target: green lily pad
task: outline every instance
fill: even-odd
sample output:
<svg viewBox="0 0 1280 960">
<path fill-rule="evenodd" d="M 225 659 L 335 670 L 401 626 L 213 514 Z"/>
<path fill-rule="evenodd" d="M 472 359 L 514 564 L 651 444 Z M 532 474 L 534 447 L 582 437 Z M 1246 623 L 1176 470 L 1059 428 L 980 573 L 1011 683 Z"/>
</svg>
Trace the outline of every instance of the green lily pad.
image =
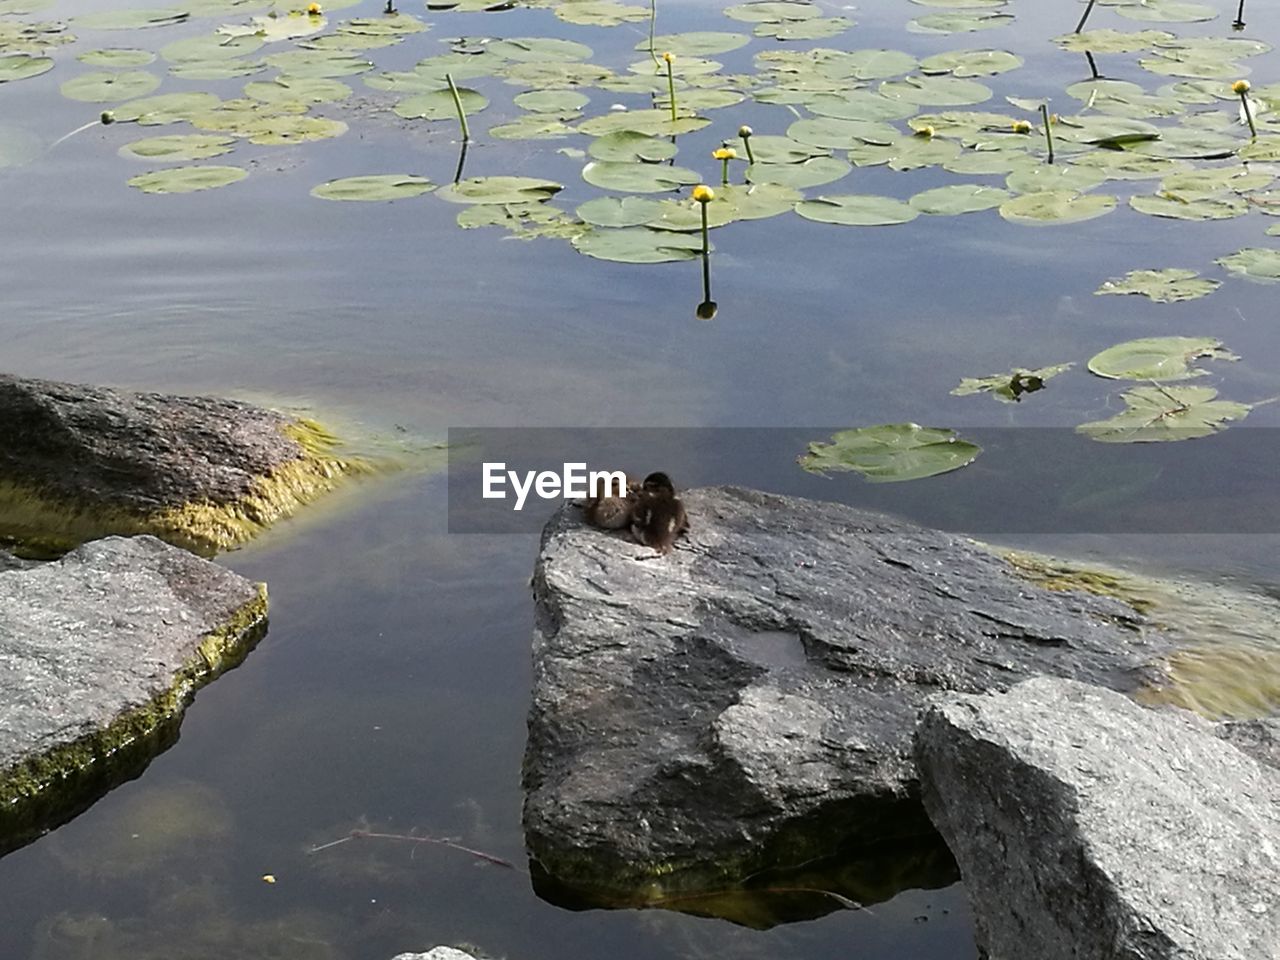
<svg viewBox="0 0 1280 960">
<path fill-rule="evenodd" d="M 155 61 L 156 55 L 149 51 L 136 48 L 105 48 L 88 51 L 77 56 L 79 61 L 89 65 L 117 68 L 135 66 L 145 66 Z"/>
<path fill-rule="evenodd" d="M 1089 220 L 1107 214 L 1116 208 L 1116 198 L 1112 196 L 1081 194 L 1067 190 L 1050 190 L 1040 192 L 1023 194 L 1005 202 L 999 208 L 1002 217 L 1012 222 L 1034 225 L 1073 223 Z"/>
<path fill-rule="evenodd" d="M 150 28 L 169 25 L 185 21 L 190 16 L 187 10 L 154 8 L 152 9 L 130 9 L 87 14 L 75 17 L 72 21 L 77 28 L 88 30 L 116 30 Z"/>
<path fill-rule="evenodd" d="M 195 80 L 225 80 L 254 75 L 267 69 L 266 61 L 255 61 L 231 59 L 208 61 L 189 61 L 175 64 L 169 69 L 170 76 Z"/>
<path fill-rule="evenodd" d="M 406 174 L 356 176 L 332 180 L 314 187 L 310 192 L 313 197 L 336 201 L 361 201 L 366 202 L 387 201 L 418 196 L 435 189 L 435 185 L 425 177 Z"/>
<path fill-rule="evenodd" d="M 671 52 L 676 58 L 695 57 L 706 57 L 728 52 L 741 48 L 750 42 L 750 37 L 744 34 L 729 32 L 697 31 L 679 34 L 659 35 L 654 38 L 653 49 L 660 54 L 664 52 Z M 649 41 L 645 39 L 638 42 L 633 49 L 640 50 L 649 50 Z"/>
<path fill-rule="evenodd" d="M 248 172 L 241 167 L 212 165 L 178 167 L 141 174 L 130 179 L 127 183 L 146 193 L 159 194 L 186 193 L 222 187 L 241 180 L 248 176 Z"/>
<path fill-rule="evenodd" d="M 659 263 L 694 259 L 701 254 L 702 246 L 701 237 L 670 231 L 654 230 L 643 227 L 627 227 L 619 229 L 594 229 L 574 237 L 571 242 L 577 251 L 589 257 L 626 263 Z"/>
<path fill-rule="evenodd" d="M 218 32 L 230 36 L 257 36 L 267 43 L 273 43 L 296 39 L 316 34 L 327 28 L 327 20 L 321 16 L 309 16 L 298 13 L 291 13 L 284 16 L 253 16 L 248 24 L 224 25 L 218 28 Z"/>
<path fill-rule="evenodd" d="M 1099 150 L 1072 157 L 1072 166 L 1079 168 L 1086 168 L 1099 171 L 1109 180 L 1138 180 L 1164 176 L 1187 170 L 1188 166 L 1183 162 L 1160 157 L 1153 157 L 1136 154 L 1125 151 Z"/>
<path fill-rule="evenodd" d="M 345 51 L 337 51 L 298 49 L 270 55 L 265 58 L 267 63 L 292 78 L 332 78 L 357 75 L 372 69 L 373 62 Z"/>
<path fill-rule="evenodd" d="M 1217 197 L 1202 197 L 1185 199 L 1174 194 L 1164 193 L 1153 195 L 1137 195 L 1130 197 L 1129 204 L 1132 209 L 1144 214 L 1166 218 L 1197 221 L 1229 219 L 1243 215 L 1248 212 L 1248 203 L 1243 197 L 1227 194 Z"/>
<path fill-rule="evenodd" d="M 955 470 L 970 464 L 981 452 L 980 446 L 959 438 L 955 431 L 943 428 L 922 427 L 914 423 L 890 424 L 846 430 L 835 434 L 830 443 L 813 442 L 797 462 L 806 471 L 825 475 L 832 472 L 856 471 L 872 482 L 894 482 L 926 478 Z"/>
<path fill-rule="evenodd" d="M 137 122 L 141 125 L 159 125 L 190 120 L 195 115 L 218 107 L 222 103 L 216 95 L 204 92 L 159 95 L 132 100 L 113 108 L 110 112 L 114 123 Z"/>
<path fill-rule="evenodd" d="M 0 83 L 20 80 L 38 76 L 52 69 L 55 63 L 52 58 L 41 56 L 35 56 L 25 53 L 15 53 L 7 55 L 0 55 Z"/>
<path fill-rule="evenodd" d="M 621 162 L 643 162 L 656 163 L 673 158 L 679 148 L 669 140 L 630 130 L 622 130 L 594 139 L 588 148 L 588 153 L 597 160 Z"/>
<path fill-rule="evenodd" d="M 178 161 L 185 162 L 208 159 L 226 154 L 232 150 L 235 142 L 233 138 L 207 134 L 188 134 L 145 138 L 129 143 L 120 148 L 119 153 L 123 156 L 153 161 Z"/>
<path fill-rule="evenodd" d="M 662 164 L 593 160 L 583 167 L 582 176 L 585 181 L 601 188 L 629 193 L 649 193 L 670 191 L 685 185 L 698 184 L 703 179 L 700 173 L 690 169 Z"/>
<path fill-rule="evenodd" d="M 1225 428 L 1226 422 L 1244 419 L 1253 407 L 1248 404 L 1217 400 L 1217 390 L 1201 386 L 1169 386 L 1153 385 L 1135 387 L 1121 394 L 1127 409 L 1110 419 L 1085 423 L 1076 428 L 1078 432 L 1100 442 L 1124 443 L 1177 441 L 1209 436 Z"/>
<path fill-rule="evenodd" d="M 943 34 L 973 32 L 1001 27 L 1011 24 L 1014 20 L 1014 15 L 1003 13 L 979 11 L 958 11 L 960 12 L 928 15 L 910 21 L 907 26 L 909 32 Z"/>
<path fill-rule="evenodd" d="M 1158 30 L 1122 31 L 1107 28 L 1067 34 L 1054 39 L 1064 49 L 1079 53 L 1091 52 L 1095 54 L 1130 53 L 1149 49 L 1162 40 L 1170 40 L 1175 39 L 1173 34 Z"/>
<path fill-rule="evenodd" d="M 1269 248 L 1246 248 L 1218 259 L 1214 261 L 1232 272 L 1252 280 L 1267 282 L 1280 280 L 1280 250 Z"/>
<path fill-rule="evenodd" d="M 325 103 L 343 101 L 352 94 L 351 88 L 338 80 L 319 77 L 303 77 L 281 76 L 273 80 L 248 82 L 244 88 L 245 95 L 253 99 L 269 103 L 285 101 L 305 103 Z"/>
<path fill-rule="evenodd" d="M 790 212 L 803 196 L 798 190 L 775 184 L 758 184 L 749 186 L 729 185 L 715 187 L 715 197 L 706 205 L 708 228 L 714 228 L 736 221 L 765 219 Z M 690 199 L 662 201 L 655 216 L 646 221 L 644 225 L 657 229 L 688 232 L 700 231 L 702 223 L 702 204 Z"/>
<path fill-rule="evenodd" d="M 757 163 L 768 164 L 784 164 L 799 163 L 814 157 L 831 155 L 828 149 L 780 136 L 758 134 L 751 137 L 750 141 L 754 158 Z"/>
<path fill-rule="evenodd" d="M 663 201 L 631 196 L 618 198 L 605 196 L 595 198 L 580 205 L 575 211 L 578 217 L 585 222 L 597 226 L 614 228 L 640 226 L 660 216 L 663 210 Z"/>
<path fill-rule="evenodd" d="M 1062 191 L 1085 192 L 1105 183 L 1105 175 L 1095 168 L 1079 167 L 1072 164 L 1058 163 L 1052 164 L 1040 163 L 1016 170 L 1006 178 L 1006 187 L 1017 193 L 1035 193 L 1047 191 Z"/>
<path fill-rule="evenodd" d="M 903 101 L 891 99 L 867 90 L 851 90 L 835 94 L 817 94 L 805 101 L 805 106 L 813 113 L 819 116 L 841 119 L 877 122 L 908 118 L 917 112 L 917 105 Z"/>
<path fill-rule="evenodd" d="M 1211 293 L 1220 286 L 1220 281 L 1199 278 L 1198 271 L 1174 268 L 1155 270 L 1136 270 L 1128 272 L 1125 277 L 1108 279 L 1095 291 L 1095 295 L 1115 294 L 1120 295 L 1139 295 L 1146 296 L 1155 302 L 1165 303 L 1186 301 L 1200 298 Z"/>
<path fill-rule="evenodd" d="M 816 19 L 822 16 L 821 8 L 805 0 L 756 0 L 756 1 L 728 7 L 722 13 L 735 20 L 758 23 L 776 23 Z"/>
<path fill-rule="evenodd" d="M 920 214 L 908 204 L 894 198 L 872 195 L 842 195 L 822 196 L 797 203 L 795 209 L 801 217 L 823 223 L 854 226 L 879 226 L 906 223 L 916 218 Z"/>
<path fill-rule="evenodd" d="M 1195 361 L 1202 358 L 1232 360 L 1240 359 L 1214 338 L 1173 336 L 1136 339 L 1116 345 L 1097 354 L 1088 361 L 1088 369 L 1098 376 L 1114 379 L 1175 381 L 1206 375 L 1206 371 L 1189 366 Z"/>
<path fill-rule="evenodd" d="M 588 96 L 576 90 L 543 89 L 519 94 L 514 98 L 514 102 L 523 109 L 536 113 L 555 114 L 563 118 L 576 115 L 591 100 Z"/>
<path fill-rule="evenodd" d="M 558 4 L 554 9 L 555 16 L 566 22 L 581 25 L 609 27 L 629 22 L 635 22 L 649 19 L 650 14 L 648 8 L 618 3 L 613 0 L 575 0 L 575 2 Z"/>
<path fill-rule="evenodd" d="M 347 132 L 348 126 L 344 122 L 325 118 L 297 115 L 278 115 L 258 119 L 243 124 L 238 132 L 247 137 L 251 143 L 262 145 L 285 145 L 334 138 Z"/>
<path fill-rule="evenodd" d="M 576 128 L 568 125 L 552 114 L 530 114 L 507 124 L 495 125 L 489 129 L 489 135 L 496 139 L 521 140 L 561 139 L 577 133 Z"/>
<path fill-rule="evenodd" d="M 64 82 L 60 87 L 61 94 L 70 99 L 86 102 L 104 102 L 121 101 L 146 95 L 159 86 L 161 79 L 146 71 L 132 71 L 106 71 L 85 73 Z"/>
<path fill-rule="evenodd" d="M 886 97 L 923 106 L 959 106 L 981 103 L 991 98 L 993 93 L 990 88 L 976 81 L 949 76 L 909 76 L 899 80 L 886 80 L 879 85 L 879 92 Z"/>
<path fill-rule="evenodd" d="M 770 22 L 757 24 L 753 30 L 754 36 L 771 38 L 781 41 L 799 41 L 825 39 L 836 36 L 846 31 L 854 24 L 844 16 L 777 23 Z"/>
<path fill-rule="evenodd" d="M 401 100 L 393 107 L 393 112 L 406 119 L 417 119 L 438 120 L 457 119 L 457 109 L 451 92 L 448 88 L 414 95 Z M 488 106 L 489 100 L 478 92 L 469 88 L 459 87 L 458 94 L 468 118 Z"/>
<path fill-rule="evenodd" d="M 160 56 L 170 63 L 199 62 L 236 59 L 251 54 L 263 46 L 263 39 L 255 35 L 239 36 L 232 37 L 217 33 L 213 33 L 175 41 L 160 48 Z"/>
<path fill-rule="evenodd" d="M 593 64 L 581 63 L 539 62 L 516 63 L 504 68 L 500 71 L 509 83 L 527 87 L 554 88 L 597 85 L 612 76 L 612 72 L 606 68 Z"/>
<path fill-rule="evenodd" d="M 700 117 L 678 117 L 676 121 L 671 120 L 669 110 L 646 109 L 610 113 L 591 118 L 578 125 L 579 132 L 594 137 L 599 137 L 612 133 L 625 130 L 656 136 L 672 136 L 692 132 L 709 125 L 710 121 Z"/>
<path fill-rule="evenodd" d="M 963 378 L 960 384 L 951 391 L 951 395 L 962 396 L 987 393 L 997 400 L 1007 403 L 1020 402 L 1024 395 L 1043 389 L 1046 381 L 1072 368 L 1074 363 L 1064 363 L 1035 369 L 1015 368 L 1008 373 L 980 378 Z"/>
<path fill-rule="evenodd" d="M 924 191 L 913 196 L 908 201 L 913 208 L 922 213 L 933 215 L 955 215 L 993 209 L 1011 198 L 1012 194 L 1002 189 L 978 184 L 955 184 Z"/>
<path fill-rule="evenodd" d="M 903 51 L 888 49 L 863 49 L 847 52 L 832 52 L 815 65 L 818 73 L 822 76 L 833 79 L 851 79 L 862 80 L 885 79 L 900 76 L 918 68 L 917 58 Z"/>
<path fill-rule="evenodd" d="M 437 191 L 437 196 L 454 203 L 513 203 L 536 202 L 548 199 L 563 189 L 563 185 L 552 181 L 537 178 L 514 176 L 492 176 L 471 178 L 454 184 L 446 185 Z"/>
<path fill-rule="evenodd" d="M 591 229 L 590 225 L 573 219 L 563 211 L 548 203 L 530 202 L 515 204 L 485 204 L 466 207 L 456 217 L 457 224 L 465 230 L 488 226 L 500 226 L 508 230 L 513 237 L 524 240 L 539 238 L 571 239 Z"/>
<path fill-rule="evenodd" d="M 1007 51 L 999 50 L 963 50 L 934 55 L 921 61 L 919 67 L 924 75 L 947 74 L 961 78 L 998 75 L 1021 67 L 1025 62 L 1022 57 Z"/>
<path fill-rule="evenodd" d="M 745 179 L 755 184 L 771 184 L 797 189 L 804 189 L 836 182 L 849 174 L 852 168 L 847 162 L 830 156 L 817 156 L 798 163 L 758 163 L 747 166 Z"/>
<path fill-rule="evenodd" d="M 1132 20 L 1162 22 L 1201 22 L 1211 20 L 1217 17 L 1217 11 L 1211 6 L 1179 0 L 1138 0 L 1138 2 L 1115 6 L 1116 14 Z"/>
<path fill-rule="evenodd" d="M 558 63 L 587 60 L 592 54 L 592 48 L 577 41 L 546 37 L 517 37 L 513 38 L 495 40 L 486 46 L 486 52 L 491 56 L 518 62 L 541 62 Z"/>
<path fill-rule="evenodd" d="M 804 144 L 826 148 L 852 148 L 868 142 L 879 144 L 893 143 L 901 136 L 900 132 L 889 124 L 873 121 L 847 120 L 825 117 L 796 120 L 787 129 L 787 137 Z"/>
</svg>

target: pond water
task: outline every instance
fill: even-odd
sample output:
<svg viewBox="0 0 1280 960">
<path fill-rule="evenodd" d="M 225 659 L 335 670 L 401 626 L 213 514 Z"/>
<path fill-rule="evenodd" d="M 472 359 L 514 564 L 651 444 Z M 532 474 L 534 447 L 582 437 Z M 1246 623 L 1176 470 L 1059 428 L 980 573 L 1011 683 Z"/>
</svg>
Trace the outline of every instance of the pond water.
<svg viewBox="0 0 1280 960">
<path fill-rule="evenodd" d="M 1260 183 L 1206 189 L 1151 178 L 1094 183 L 1088 194 L 1119 197 L 1116 210 L 1082 222 L 1029 227 L 989 210 L 871 228 L 828 224 L 786 212 L 713 230 L 714 321 L 694 317 L 704 292 L 698 259 L 641 266 L 585 257 L 563 238 L 511 239 L 504 228 L 459 229 L 460 207 L 430 193 L 389 203 L 336 203 L 311 196 L 312 187 L 340 177 L 398 172 L 450 183 L 460 156 L 456 121 L 403 119 L 388 108 L 410 93 L 375 89 L 347 74 L 351 95 L 310 109 L 349 125 L 342 136 L 282 147 L 237 140 L 231 153 L 197 163 L 242 166 L 249 176 L 216 190 L 152 196 L 127 181 L 165 165 L 117 155 L 138 138 L 194 132 L 189 125 L 96 124 L 54 143 L 120 102 L 68 99 L 59 85 L 93 70 L 144 70 L 163 80 L 155 94 L 209 91 L 227 100 L 277 71 L 216 81 L 169 76 L 170 61 L 106 69 L 75 58 L 107 46 L 152 50 L 263 14 L 268 4 L 193 4 L 188 19 L 148 29 L 105 30 L 73 18 L 119 7 L 105 2 L 0 0 L 0 32 L 24 22 L 68 21 L 76 42 L 49 48 L 50 71 L 0 85 L 0 160 L 0 190 L 6 214 L 0 240 L 2 369 L 17 374 L 153 390 L 239 396 L 305 410 L 370 443 L 433 443 L 455 426 L 737 428 L 705 453 L 682 459 L 678 482 L 730 482 L 863 503 L 869 487 L 854 474 L 823 480 L 796 469 L 784 443 L 759 441 L 754 428 L 787 428 L 818 442 L 840 428 L 912 421 L 962 433 L 1045 427 L 1090 470 L 1099 451 L 1122 493 L 1142 501 L 1178 478 L 1194 481 L 1195 497 L 1169 501 L 1177 516 L 1242 516 L 1259 532 L 1233 535 L 1211 524 L 1140 525 L 1141 536 L 1055 519 L 1012 527 L 981 479 L 1020 469 L 997 440 L 972 468 L 908 485 L 877 504 L 929 520 L 937 503 L 962 503 L 967 524 L 1010 542 L 1277 593 L 1275 493 L 1219 502 L 1214 485 L 1272 470 L 1280 404 L 1259 404 L 1221 436 L 1143 447 L 1095 443 L 1072 428 L 1118 414 L 1128 382 L 1089 375 L 1086 360 L 1135 337 L 1217 338 L 1241 359 L 1197 361 L 1224 399 L 1253 404 L 1280 395 L 1274 289 L 1214 263 L 1244 248 L 1280 248 L 1267 233 L 1271 159 L 1249 164 Z M 904 892 L 884 904 L 760 930 L 661 910 L 570 911 L 536 898 L 525 873 L 478 865 L 454 850 L 370 839 L 306 853 L 355 829 L 445 836 L 522 864 L 519 777 L 530 682 L 528 577 L 537 547 L 534 535 L 449 535 L 444 477 L 412 469 L 348 492 L 221 561 L 272 588 L 271 633 L 245 664 L 200 693 L 173 748 L 73 822 L 0 861 L 0 956 L 18 958 L 327 957 L 375 960 L 437 943 L 469 942 L 495 956 L 971 958 L 975 954 L 963 888 Z M 1027 138 L 1017 149 L 1039 160 L 1044 149 L 1039 113 L 1004 101 L 1009 95 L 1060 114 L 1057 170 L 1088 152 L 1070 118 L 1143 114 L 1139 121 L 1250 142 L 1229 83 L 1249 75 L 1262 148 L 1277 136 L 1268 94 L 1279 104 L 1280 54 L 1195 48 L 1171 76 L 1139 65 L 1156 48 L 1094 55 L 1104 77 L 1136 83 L 1148 94 L 1199 75 L 1205 86 L 1084 108 L 1065 88 L 1091 76 L 1086 58 L 1051 41 L 1074 28 L 1084 4 L 869 1 L 856 8 L 821 2 L 816 12 L 857 22 L 824 39 L 784 41 L 759 36 L 715 2 L 658 0 L 657 33 L 736 32 L 751 42 L 713 56 L 744 102 L 701 111 L 711 124 L 680 136 L 674 161 L 719 188 L 714 149 L 748 123 L 757 137 L 782 136 L 809 108 L 760 91 L 793 81 L 756 56 L 771 51 L 900 49 L 919 59 L 956 50 L 1012 51 L 1025 61 L 1006 73 L 971 78 L 993 93 L 986 102 L 917 110 L 990 110 L 1033 125 L 1029 134 L 935 124 L 935 141 Z M 587 60 L 621 74 L 648 55 L 646 18 L 606 27 L 564 21 L 548 8 L 488 12 L 426 11 L 419 0 L 400 8 L 431 28 L 358 53 L 381 75 L 447 52 L 458 37 L 553 37 L 589 45 Z M 459 79 L 490 101 L 473 114 L 463 177 L 514 175 L 564 184 L 550 203 L 566 213 L 608 192 L 581 179 L 589 136 L 508 141 L 487 132 L 523 113 L 512 99 L 527 88 L 491 73 Z M 1213 0 L 1210 21 L 1127 20 L 1113 3 L 1094 8 L 1088 28 L 1266 41 L 1280 37 L 1280 9 L 1255 2 L 1233 34 L 1237 3 Z M 961 181 L 1002 189 L 1004 175 L 955 173 L 935 163 L 906 171 L 866 164 L 804 196 L 869 194 L 902 199 Z M 1203 298 L 1169 304 L 1093 292 L 1132 269 L 1189 268 L 1222 285 Z M 1070 362 L 1076 366 L 1015 404 L 949 393 L 963 379 Z M 1128 196 L 1164 192 L 1163 203 L 1240 214 L 1197 222 L 1131 210 Z M 951 14 L 1013 17 L 977 32 L 916 33 L 909 20 Z M 649 94 L 589 87 L 584 119 L 649 106 Z M 326 34 L 354 17 L 379 17 L 381 1 L 324 9 Z M 1187 159 L 1188 169 L 1242 169 L 1235 156 Z M 285 39 L 244 55 L 247 60 L 300 48 Z M 915 68 L 868 77 L 869 93 Z M 1157 15 L 1181 14 L 1188 5 L 1151 3 Z"/>
</svg>

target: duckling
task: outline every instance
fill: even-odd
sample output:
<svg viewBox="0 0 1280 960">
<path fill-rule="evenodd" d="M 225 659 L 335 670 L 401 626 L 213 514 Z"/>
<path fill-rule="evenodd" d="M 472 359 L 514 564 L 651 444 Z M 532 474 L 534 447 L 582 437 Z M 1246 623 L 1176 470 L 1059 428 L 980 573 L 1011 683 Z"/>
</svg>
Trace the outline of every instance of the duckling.
<svg viewBox="0 0 1280 960">
<path fill-rule="evenodd" d="M 626 482 L 626 494 L 622 496 L 607 496 L 589 497 L 583 504 L 586 519 L 592 525 L 602 529 L 611 530 L 624 529 L 630 525 L 640 489 L 640 484 L 627 475 Z"/>
<path fill-rule="evenodd" d="M 673 483 L 665 473 L 655 472 L 646 477 L 641 487 L 638 500 L 633 510 L 630 525 L 631 534 L 638 543 L 652 547 L 661 555 L 670 553 L 677 538 L 689 529 L 688 518 L 682 502 L 676 495 Z"/>
</svg>

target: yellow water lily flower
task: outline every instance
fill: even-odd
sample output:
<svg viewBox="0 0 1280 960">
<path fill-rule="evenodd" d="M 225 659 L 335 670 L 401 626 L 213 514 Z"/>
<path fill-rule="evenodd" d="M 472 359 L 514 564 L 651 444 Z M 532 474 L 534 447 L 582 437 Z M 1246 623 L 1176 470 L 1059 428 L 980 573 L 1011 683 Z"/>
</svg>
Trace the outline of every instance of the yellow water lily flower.
<svg viewBox="0 0 1280 960">
<path fill-rule="evenodd" d="M 674 62 L 675 58 L 674 54 L 669 51 L 662 53 L 662 58 L 668 65 Z"/>
<path fill-rule="evenodd" d="M 306 10 L 307 14 L 311 16 L 319 16 L 323 13 L 319 3 L 311 3 Z"/>
<path fill-rule="evenodd" d="M 1231 87 L 1233 94 L 1242 95 L 1250 91 L 1251 85 L 1249 81 L 1244 79 L 1242 79 L 1233 83 Z"/>
<path fill-rule="evenodd" d="M 706 185 L 697 185 L 692 192 L 692 198 L 699 203 L 705 204 L 713 200 L 715 196 L 713 189 Z"/>
<path fill-rule="evenodd" d="M 719 160 L 729 160 L 737 158 L 737 154 L 735 149 L 731 147 L 721 147 L 712 152 L 713 158 Z"/>
<path fill-rule="evenodd" d="M 1025 120 L 1015 120 L 1012 124 L 1012 129 L 1015 134 L 1029 134 L 1032 130 L 1032 126 L 1030 122 Z"/>
</svg>

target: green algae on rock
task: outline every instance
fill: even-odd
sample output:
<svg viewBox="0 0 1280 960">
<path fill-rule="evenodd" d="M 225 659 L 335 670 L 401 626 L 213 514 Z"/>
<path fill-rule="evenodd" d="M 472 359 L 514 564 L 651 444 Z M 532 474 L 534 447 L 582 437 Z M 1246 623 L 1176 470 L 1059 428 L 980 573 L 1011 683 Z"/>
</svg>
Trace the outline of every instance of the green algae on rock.
<svg viewBox="0 0 1280 960">
<path fill-rule="evenodd" d="M 336 439 L 318 424 L 233 400 L 128 392 L 0 375 L 0 537 L 15 541 L 28 550 L 59 553 L 96 537 L 147 533 L 206 556 L 242 544 L 270 525 L 337 486 L 344 476 L 369 469 L 362 460 L 338 456 Z"/>
<path fill-rule="evenodd" d="M 85 544 L 57 562 L 0 570 L 0 740 L 0 852 L 14 848 L 80 811 L 105 791 L 140 772 L 154 755 L 176 740 L 177 725 L 196 688 L 242 661 L 265 630 L 267 606 L 265 587 L 152 537 L 111 538 Z"/>
</svg>

